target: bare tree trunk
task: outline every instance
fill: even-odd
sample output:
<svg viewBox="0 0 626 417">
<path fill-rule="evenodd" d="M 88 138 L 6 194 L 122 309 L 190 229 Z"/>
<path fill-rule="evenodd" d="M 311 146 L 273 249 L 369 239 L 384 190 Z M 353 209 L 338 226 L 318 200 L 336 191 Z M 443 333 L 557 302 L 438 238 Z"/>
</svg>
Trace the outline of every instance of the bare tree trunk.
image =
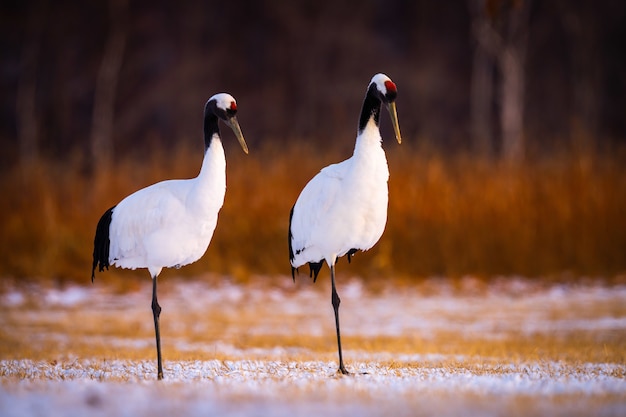
<svg viewBox="0 0 626 417">
<path fill-rule="evenodd" d="M 24 174 L 28 174 L 36 165 L 39 158 L 38 139 L 38 122 L 36 112 L 37 72 L 42 30 L 44 21 L 43 17 L 47 8 L 47 0 L 32 6 L 27 27 L 26 40 L 21 57 L 21 70 L 17 93 L 16 107 L 17 121 L 17 130 L 19 141 L 19 163 Z"/>
<path fill-rule="evenodd" d="M 198 85 L 203 85 L 203 80 L 212 79 L 211 74 L 215 67 L 205 63 L 212 63 L 210 54 L 216 54 L 215 47 L 208 50 L 202 50 L 202 43 L 203 30 L 206 25 L 206 9 L 195 2 L 181 2 L 181 14 L 179 24 L 181 28 L 181 46 L 177 51 L 177 62 L 174 74 L 171 81 L 173 88 L 167 89 L 172 103 L 172 113 L 175 121 L 174 126 L 174 134 L 177 141 L 184 141 L 201 147 L 200 141 L 202 129 L 199 129 L 202 113 L 202 106 L 212 93 L 198 89 Z"/>
<path fill-rule="evenodd" d="M 128 26 L 128 0 L 109 0 L 109 4 L 111 24 L 111 31 L 105 47 L 104 53 L 98 73 L 95 90 L 92 128 L 91 137 L 91 149 L 92 169 L 97 170 L 111 165 L 113 158 L 113 134 L 115 101 L 117 85 L 125 48 Z"/>
<path fill-rule="evenodd" d="M 494 90 L 495 80 L 493 55 L 484 44 L 478 31 L 488 23 L 485 11 L 485 0 L 468 0 L 473 21 L 472 26 L 475 40 L 473 64 L 472 68 L 470 94 L 471 132 L 474 151 L 489 158 L 493 156 L 494 151 L 493 144 L 493 114 L 492 107 L 494 99 Z"/>
<path fill-rule="evenodd" d="M 584 18 L 593 14 L 593 9 L 599 6 L 591 2 L 579 2 L 578 7 L 571 8 L 571 1 L 562 0 L 557 2 L 563 25 L 569 38 L 571 47 L 570 54 L 571 59 L 572 91 L 573 106 L 571 118 L 573 138 L 579 141 L 578 146 L 588 147 L 592 140 L 599 134 L 601 101 L 598 94 L 601 89 L 603 60 L 600 55 L 599 25 L 602 24 L 599 20 Z"/>
<path fill-rule="evenodd" d="M 515 163 L 521 161 L 524 156 L 524 132 L 523 128 L 525 76 L 525 60 L 528 32 L 530 0 L 471 0 L 470 5 L 474 15 L 473 32 L 478 44 L 475 61 L 490 58 L 494 60 L 500 73 L 500 83 L 498 92 L 500 109 L 499 117 L 502 139 L 502 156 L 505 160 Z M 474 134 L 478 134 L 479 129 L 485 129 L 483 120 L 478 120 L 486 110 L 480 106 L 486 106 L 487 97 L 479 97 L 480 92 L 476 92 L 477 97 L 472 97 L 473 115 L 476 111 Z M 474 74 L 476 84 L 472 89 L 487 88 L 479 85 L 485 75 Z M 485 68 L 477 67 L 476 61 L 474 71 L 485 71 Z M 477 54 L 484 54 L 488 57 L 482 57 Z"/>
<path fill-rule="evenodd" d="M 502 135 L 502 150 L 504 159 L 510 162 L 518 162 L 522 160 L 524 155 L 523 123 L 524 105 L 524 71 L 520 51 L 515 47 L 508 48 L 500 57 L 500 66 L 502 70 L 502 81 L 500 93 L 501 97 L 501 114 L 500 118 Z"/>
<path fill-rule="evenodd" d="M 511 1 L 504 11 L 503 22 L 504 41 L 502 50 L 498 56 L 502 79 L 501 94 L 501 123 L 503 147 L 503 156 L 507 161 L 515 163 L 523 160 L 525 151 L 523 138 L 525 74 L 525 62 L 528 34 L 528 29 L 530 5 L 530 0 Z"/>
</svg>

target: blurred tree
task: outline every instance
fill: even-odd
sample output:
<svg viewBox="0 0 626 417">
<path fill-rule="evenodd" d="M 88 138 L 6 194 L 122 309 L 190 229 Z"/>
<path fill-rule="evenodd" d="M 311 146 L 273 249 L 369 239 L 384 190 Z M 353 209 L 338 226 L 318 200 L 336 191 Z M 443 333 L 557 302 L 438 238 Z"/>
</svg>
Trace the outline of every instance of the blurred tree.
<svg viewBox="0 0 626 417">
<path fill-rule="evenodd" d="M 21 168 L 25 175 L 29 173 L 36 164 L 39 156 L 38 136 L 39 124 L 36 107 L 39 58 L 46 12 L 47 8 L 47 1 L 43 0 L 28 7 L 28 16 L 24 36 L 25 40 L 21 55 L 20 66 L 19 85 L 18 83 L 16 110 L 19 140 L 19 152 Z"/>
<path fill-rule="evenodd" d="M 470 92 L 471 131 L 474 151 L 491 158 L 494 152 L 493 113 L 493 106 L 495 90 L 495 59 L 486 47 L 486 43 L 482 41 L 480 31 L 489 24 L 489 17 L 486 11 L 486 0 L 469 0 L 469 6 L 473 22 L 472 27 L 474 46 Z"/>
<path fill-rule="evenodd" d="M 520 162 L 524 155 L 524 131 L 523 126 L 524 116 L 525 63 L 529 29 L 530 0 L 484 0 L 472 5 L 474 18 L 473 31 L 477 44 L 474 70 L 478 72 L 473 78 L 473 82 L 477 84 L 471 89 L 478 98 L 473 98 L 472 103 L 478 105 L 479 109 L 471 111 L 476 113 L 475 127 L 475 134 L 488 134 L 486 139 L 475 139 L 480 143 L 488 142 L 490 136 L 488 100 L 487 95 L 495 89 L 489 81 L 495 79 L 488 74 L 491 69 L 488 59 L 493 59 L 497 64 L 499 79 L 497 90 L 499 94 L 499 113 L 502 143 L 502 155 L 508 162 Z M 485 91 L 475 91 L 484 87 Z M 486 145 L 482 145 L 484 151 Z"/>
<path fill-rule="evenodd" d="M 600 4 L 581 0 L 561 0 L 556 3 L 563 27 L 570 40 L 568 46 L 571 74 L 570 87 L 572 91 L 572 108 L 570 119 L 575 139 L 587 141 L 598 134 L 599 121 L 601 82 L 604 62 L 601 58 L 602 48 L 600 44 L 599 36 L 601 20 L 588 17 L 593 16 L 595 8 L 604 7 Z M 572 8 L 574 2 L 577 4 Z"/>
<path fill-rule="evenodd" d="M 108 167 L 113 159 L 113 142 L 112 138 L 114 130 L 115 102 L 119 77 L 126 44 L 129 17 L 128 0 L 109 0 L 110 31 L 99 69 L 95 89 L 91 137 L 91 147 L 92 169 L 98 170 L 102 167 Z"/>
</svg>

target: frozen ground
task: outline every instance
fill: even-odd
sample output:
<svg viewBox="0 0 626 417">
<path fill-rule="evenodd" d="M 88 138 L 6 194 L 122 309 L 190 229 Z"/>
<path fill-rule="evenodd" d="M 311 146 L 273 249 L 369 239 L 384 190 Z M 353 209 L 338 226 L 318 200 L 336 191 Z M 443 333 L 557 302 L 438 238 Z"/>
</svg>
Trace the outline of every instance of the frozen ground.
<svg viewBox="0 0 626 417">
<path fill-rule="evenodd" d="M 623 366 L 585 364 L 574 370 L 552 363 L 506 366 L 495 374 L 443 368 L 422 369 L 415 365 L 390 368 L 372 362 L 355 364 L 359 373 L 351 377 L 336 377 L 336 364 L 323 362 L 237 361 L 213 361 L 171 363 L 167 368 L 168 381 L 154 382 L 154 363 L 121 361 L 93 365 L 88 361 L 78 361 L 52 365 L 44 362 L 6 361 L 1 364 L 4 373 L 24 374 L 25 380 L 6 382 L 0 394 L 0 407 L 3 416 L 48 415 L 76 416 L 91 415 L 125 415 L 132 416 L 179 415 L 194 416 L 221 415 L 282 416 L 323 414 L 332 415 L 494 415 L 502 414 L 513 415 L 624 415 L 626 380 L 611 375 L 617 367 L 624 374 Z M 112 381 L 108 378 L 120 378 L 124 381 Z"/>
<path fill-rule="evenodd" d="M 626 416 L 626 366 L 623 354 L 607 355 L 611 360 L 574 360 L 552 353 L 548 356 L 523 353 L 485 355 L 475 347 L 529 338 L 555 338 L 576 345 L 578 337 L 588 341 L 580 358 L 599 358 L 613 346 L 623 346 L 626 335 L 626 286 L 576 285 L 541 286 L 527 280 L 504 280 L 488 286 L 470 278 L 459 283 L 436 280 L 416 287 L 366 289 L 356 280 L 339 285 L 346 365 L 355 375 L 340 378 L 336 373 L 333 315 L 326 283 L 277 286 L 189 283 L 163 280 L 161 286 L 165 380 L 158 383 L 151 350 L 153 346 L 149 283 L 134 292 L 119 294 L 107 289 L 105 282 L 50 290 L 39 287 L 9 288 L 2 292 L 0 322 L 4 340 L 15 344 L 15 350 L 5 348 L 0 363 L 0 416 L 239 416 L 348 415 L 352 416 L 501 415 Z M 457 339 L 467 341 L 456 353 L 422 352 L 422 345 Z M 141 348 L 151 353 L 144 359 L 125 359 Z M 50 354 L 37 350 L 36 346 L 50 346 Z M 111 327 L 97 328 L 98 320 L 109 323 Z M 114 333 L 128 322 L 129 329 Z M 102 350 L 112 345 L 113 353 Z"/>
</svg>

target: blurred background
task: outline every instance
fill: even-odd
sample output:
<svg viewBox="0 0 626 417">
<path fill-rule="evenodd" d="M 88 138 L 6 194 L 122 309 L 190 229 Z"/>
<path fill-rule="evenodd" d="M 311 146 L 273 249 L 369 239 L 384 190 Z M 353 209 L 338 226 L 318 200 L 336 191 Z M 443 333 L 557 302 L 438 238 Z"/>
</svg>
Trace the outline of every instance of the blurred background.
<svg viewBox="0 0 626 417">
<path fill-rule="evenodd" d="M 189 277 L 210 271 L 247 281 L 253 274 L 288 275 L 287 228 L 289 210 L 306 182 L 322 167 L 351 156 L 359 111 L 369 81 L 376 72 L 385 72 L 398 84 L 398 108 L 403 144 L 395 145 L 389 123 L 383 116 L 382 129 L 391 172 L 389 218 L 386 233 L 375 248 L 357 258 L 345 271 L 367 279 L 386 277 L 411 280 L 432 276 L 526 276 L 541 279 L 593 279 L 623 280 L 626 269 L 626 5 L 620 0 L 591 2 L 580 0 L 480 0 L 242 1 L 93 0 L 88 1 L 3 1 L 0 11 L 1 74 L 0 119 L 0 278 L 88 282 L 95 225 L 103 212 L 129 193 L 162 179 L 196 176 L 202 159 L 202 106 L 212 94 L 226 90 L 238 100 L 238 117 L 251 152 L 246 157 L 223 128 L 228 165 L 228 191 L 213 242 L 200 262 L 173 273 Z M 133 272 L 113 271 L 108 279 Z"/>
</svg>

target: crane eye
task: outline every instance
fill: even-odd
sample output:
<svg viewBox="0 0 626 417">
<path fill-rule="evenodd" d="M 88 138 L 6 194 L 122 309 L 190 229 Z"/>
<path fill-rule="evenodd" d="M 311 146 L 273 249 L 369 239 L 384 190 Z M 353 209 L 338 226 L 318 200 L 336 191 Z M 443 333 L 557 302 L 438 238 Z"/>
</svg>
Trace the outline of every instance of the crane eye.
<svg viewBox="0 0 626 417">
<path fill-rule="evenodd" d="M 228 107 L 225 112 L 228 117 L 230 117 L 234 116 L 237 112 L 237 106 L 235 102 L 231 102 L 229 109 Z"/>
</svg>

